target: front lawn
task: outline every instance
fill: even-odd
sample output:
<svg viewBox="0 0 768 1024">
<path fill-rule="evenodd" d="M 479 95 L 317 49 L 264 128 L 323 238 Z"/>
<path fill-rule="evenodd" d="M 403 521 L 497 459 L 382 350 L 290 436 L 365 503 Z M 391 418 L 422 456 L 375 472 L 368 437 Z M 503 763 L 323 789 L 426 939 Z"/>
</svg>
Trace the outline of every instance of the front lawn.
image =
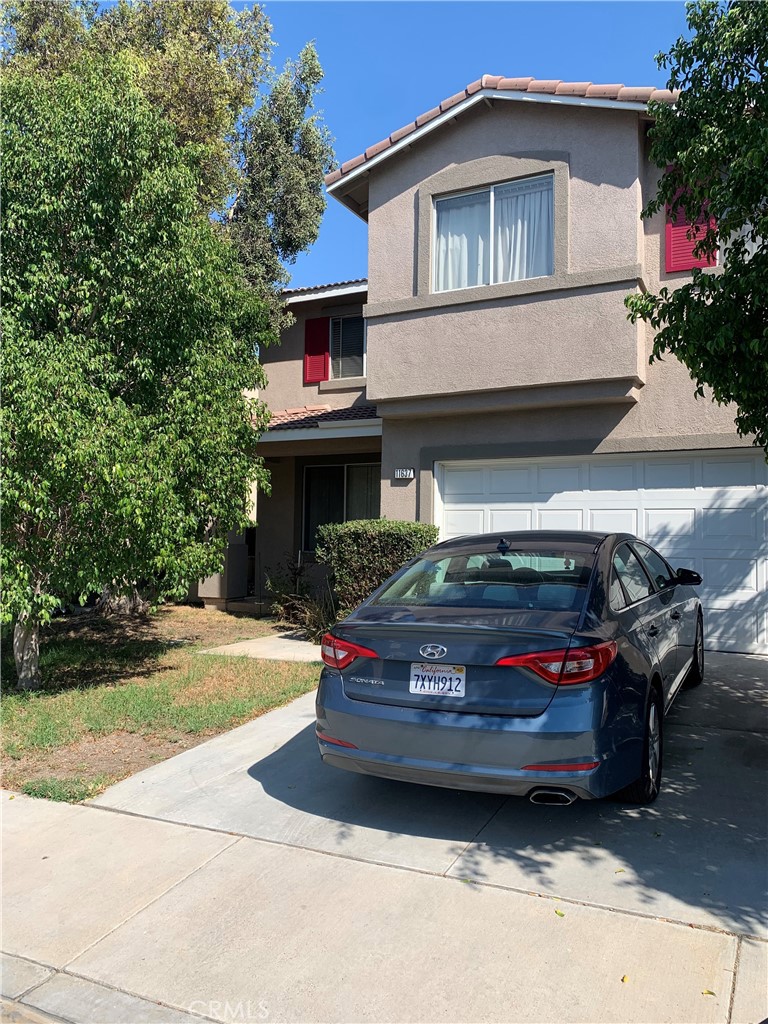
<svg viewBox="0 0 768 1024">
<path fill-rule="evenodd" d="M 318 664 L 268 661 L 196 653 L 205 648 L 270 634 L 276 629 L 274 622 L 234 616 L 212 609 L 167 606 L 151 616 L 136 618 L 78 616 L 54 621 L 41 635 L 41 663 L 46 689 L 33 695 L 16 691 L 11 644 L 3 644 L 2 748 L 3 786 L 37 796 L 76 801 L 91 797 L 116 781 L 291 700 L 317 686 Z"/>
</svg>

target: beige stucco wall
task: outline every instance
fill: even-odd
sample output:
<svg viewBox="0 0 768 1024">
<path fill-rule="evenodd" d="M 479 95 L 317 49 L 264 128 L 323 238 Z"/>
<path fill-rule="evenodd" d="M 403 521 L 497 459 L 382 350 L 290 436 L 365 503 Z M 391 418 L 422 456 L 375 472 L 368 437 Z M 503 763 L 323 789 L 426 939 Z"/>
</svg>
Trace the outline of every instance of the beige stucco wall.
<svg viewBox="0 0 768 1024">
<path fill-rule="evenodd" d="M 382 514 L 392 518 L 431 520 L 433 505 L 432 461 L 450 459 L 516 458 L 594 453 L 664 451 L 733 447 L 747 444 L 736 436 L 731 409 L 718 406 L 708 398 L 694 399 L 694 386 L 686 369 L 673 357 L 647 367 L 647 384 L 637 391 L 637 402 L 609 402 L 504 412 L 442 416 L 393 418 L 384 420 L 382 443 Z M 417 479 L 406 484 L 392 480 L 395 467 L 414 466 Z"/>
<path fill-rule="evenodd" d="M 622 378 L 643 381 L 646 372 L 639 355 L 642 329 L 629 324 L 622 301 L 636 283 L 631 282 L 444 308 L 387 317 L 369 323 L 368 373 L 370 398 L 375 401 L 408 396 L 443 394 L 455 392 Z"/>
<path fill-rule="evenodd" d="M 335 301 L 321 299 L 301 302 L 289 307 L 296 319 L 294 324 L 281 334 L 281 343 L 264 349 L 260 355 L 268 380 L 268 385 L 260 396 L 274 411 L 305 406 L 327 405 L 334 409 L 347 407 L 365 402 L 365 384 L 357 378 L 354 382 L 332 381 L 308 385 L 303 384 L 304 332 L 305 320 L 313 317 L 362 315 L 362 297 L 349 299 L 343 297 Z"/>
<path fill-rule="evenodd" d="M 478 109 L 415 143 L 412 149 L 385 162 L 370 173 L 368 348 L 369 393 L 383 417 L 382 514 L 399 518 L 430 517 L 432 506 L 429 456 L 438 450 L 456 458 L 506 457 L 591 452 L 668 450 L 739 445 L 731 410 L 694 397 L 694 385 L 686 369 L 672 357 L 650 367 L 651 333 L 644 325 L 630 326 L 622 298 L 639 288 L 684 282 L 686 274 L 664 274 L 664 215 L 640 222 L 640 210 L 655 190 L 657 171 L 647 162 L 646 122 L 633 112 L 499 102 L 491 109 Z M 430 293 L 431 196 L 549 169 L 555 173 L 555 274 L 550 278 L 434 295 Z M 583 405 L 571 382 L 627 381 L 613 395 L 583 386 Z M 392 481 L 397 466 L 415 466 L 418 480 L 410 483 Z M 550 408 L 523 409 L 526 387 L 537 403 Z M 509 388 L 509 408 L 504 409 L 504 387 Z"/>
<path fill-rule="evenodd" d="M 569 268 L 584 272 L 638 263 L 637 220 L 639 206 L 637 114 L 628 112 L 506 102 L 498 102 L 491 110 L 478 107 L 417 142 L 408 153 L 396 156 L 371 172 L 369 191 L 369 302 L 373 304 L 403 298 L 416 292 L 415 214 L 420 184 L 448 168 L 500 155 L 519 159 L 522 175 L 530 172 L 525 164 L 531 154 L 555 152 L 569 164 Z M 508 167 L 504 176 L 514 177 L 514 167 Z M 467 186 L 457 180 L 457 188 Z"/>
</svg>

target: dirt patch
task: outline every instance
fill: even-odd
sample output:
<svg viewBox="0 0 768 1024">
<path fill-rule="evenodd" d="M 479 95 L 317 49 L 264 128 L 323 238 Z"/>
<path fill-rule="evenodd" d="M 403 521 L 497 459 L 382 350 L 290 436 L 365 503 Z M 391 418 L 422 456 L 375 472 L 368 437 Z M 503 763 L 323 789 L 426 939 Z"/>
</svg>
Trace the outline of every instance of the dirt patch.
<svg viewBox="0 0 768 1024">
<path fill-rule="evenodd" d="M 63 779 L 76 776 L 88 779 L 103 776 L 113 783 L 207 740 L 212 733 L 183 734 L 164 736 L 144 735 L 126 732 L 118 732 L 105 736 L 88 738 L 63 748 L 23 756 L 15 760 L 3 759 L 3 788 L 18 789 L 24 783 L 41 779 L 56 778 Z"/>
</svg>

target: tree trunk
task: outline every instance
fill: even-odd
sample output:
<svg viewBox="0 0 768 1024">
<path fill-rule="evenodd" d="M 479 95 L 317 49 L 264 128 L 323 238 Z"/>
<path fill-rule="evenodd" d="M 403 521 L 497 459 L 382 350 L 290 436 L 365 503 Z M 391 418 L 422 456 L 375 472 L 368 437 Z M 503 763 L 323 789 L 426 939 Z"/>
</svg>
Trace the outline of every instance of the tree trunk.
<svg viewBox="0 0 768 1024">
<path fill-rule="evenodd" d="M 24 690 L 36 690 L 41 688 L 42 682 L 39 666 L 39 622 L 35 619 L 31 619 L 25 615 L 21 615 L 14 626 L 13 649 L 18 679 L 18 686 Z"/>
<path fill-rule="evenodd" d="M 103 590 L 96 602 L 96 612 L 102 615 L 124 615 L 128 616 L 146 614 L 150 605 L 134 585 L 128 594 L 117 594 L 108 587 Z"/>
</svg>

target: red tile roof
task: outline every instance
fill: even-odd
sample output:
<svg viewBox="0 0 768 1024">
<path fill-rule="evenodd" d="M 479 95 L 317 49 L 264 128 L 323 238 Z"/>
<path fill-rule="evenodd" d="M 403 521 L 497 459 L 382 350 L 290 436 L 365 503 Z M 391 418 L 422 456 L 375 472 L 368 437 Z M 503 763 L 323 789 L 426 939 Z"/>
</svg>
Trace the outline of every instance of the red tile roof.
<svg viewBox="0 0 768 1024">
<path fill-rule="evenodd" d="M 377 411 L 375 406 L 363 405 L 337 409 L 332 409 L 327 405 L 318 405 L 274 411 L 268 427 L 268 431 L 302 428 L 318 427 L 320 423 L 351 421 L 372 419 L 377 417 Z"/>
<path fill-rule="evenodd" d="M 597 84 L 589 82 L 566 82 L 558 80 L 539 80 L 529 77 L 513 78 L 491 75 L 484 75 L 461 91 L 446 99 L 405 126 L 392 133 L 385 139 L 369 147 L 361 154 L 344 163 L 325 177 L 326 186 L 332 185 L 351 171 L 377 156 L 425 124 L 482 90 L 491 90 L 499 92 L 525 92 L 531 94 L 548 94 L 558 96 L 645 104 L 652 100 L 658 102 L 674 103 L 678 95 L 669 90 L 652 87 L 627 87 L 622 84 Z"/>
</svg>

